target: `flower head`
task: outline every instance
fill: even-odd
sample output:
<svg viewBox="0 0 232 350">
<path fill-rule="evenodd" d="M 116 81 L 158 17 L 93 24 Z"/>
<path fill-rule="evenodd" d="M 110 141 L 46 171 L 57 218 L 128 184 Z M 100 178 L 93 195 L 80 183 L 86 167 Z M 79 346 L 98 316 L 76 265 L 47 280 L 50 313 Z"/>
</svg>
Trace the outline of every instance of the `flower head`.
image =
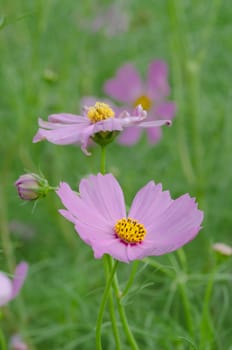
<svg viewBox="0 0 232 350">
<path fill-rule="evenodd" d="M 103 102 L 96 102 L 94 106 L 84 107 L 84 115 L 80 116 L 71 114 L 53 114 L 48 117 L 48 122 L 39 119 L 39 129 L 32 142 L 38 142 L 45 139 L 55 144 L 63 145 L 80 143 L 84 153 L 88 155 L 87 146 L 90 139 L 92 139 L 96 142 L 102 144 L 111 142 L 119 132 L 128 127 L 133 126 L 137 128 L 144 128 L 157 127 L 171 124 L 170 120 L 166 120 L 146 121 L 147 113 L 139 104 L 130 115 L 126 110 L 118 114 L 107 104 Z"/>
<path fill-rule="evenodd" d="M 224 256 L 232 256 L 232 247 L 224 243 L 218 242 L 219 243 L 214 243 L 213 246 L 213 250 L 218 253 Z"/>
<path fill-rule="evenodd" d="M 23 341 L 22 337 L 18 334 L 15 334 L 11 337 L 10 342 L 10 350 L 27 350 L 28 348 L 27 344 Z"/>
<path fill-rule="evenodd" d="M 94 32 L 102 31 L 105 36 L 110 38 L 118 35 L 127 31 L 129 26 L 129 18 L 125 8 L 124 8 L 118 3 L 113 3 L 107 6 L 100 6 L 102 7 L 97 6 L 97 11 L 95 11 L 96 15 L 92 20 L 88 20 L 81 18 L 78 19 L 79 24 L 85 29 L 90 30 Z"/>
<path fill-rule="evenodd" d="M 22 287 L 27 274 L 28 268 L 28 264 L 24 262 L 22 262 L 16 266 L 16 268 L 13 280 L 11 280 L 7 277 L 5 273 L 1 272 L 0 273 L 0 287 L 1 285 L 0 292 L 0 306 L 2 306 L 6 304 L 17 296 L 20 291 Z"/>
<path fill-rule="evenodd" d="M 48 192 L 48 191 L 53 188 L 49 186 L 47 181 L 45 178 L 33 173 L 27 173 L 29 174 L 24 174 L 20 176 L 18 180 L 14 183 L 18 191 L 18 193 L 21 199 L 30 201 L 38 199 L 38 198 L 46 196 Z"/>
<path fill-rule="evenodd" d="M 133 64 L 129 63 L 122 66 L 117 72 L 115 77 L 105 82 L 104 89 L 105 93 L 112 98 L 126 105 L 126 108 L 132 109 L 139 104 L 148 112 L 148 120 L 154 121 L 160 119 L 171 119 L 174 117 L 176 108 L 174 103 L 166 100 L 166 99 L 169 94 L 170 90 L 167 77 L 168 75 L 168 71 L 167 66 L 164 61 L 152 61 L 149 67 L 148 72 L 147 81 L 143 82 Z M 122 144 L 131 145 L 137 142 L 140 136 L 141 130 L 132 126 L 126 130 L 120 135 L 119 140 Z M 161 128 L 149 128 L 147 130 L 149 141 L 152 143 L 157 143 L 161 136 Z"/>
<path fill-rule="evenodd" d="M 108 254 L 116 259 L 127 263 L 133 260 L 141 259 L 147 256 L 160 255 L 176 250 L 194 238 L 200 230 L 203 217 L 203 212 L 198 209 L 195 199 L 186 194 L 173 201 L 168 191 L 162 191 L 162 184 L 156 184 L 152 181 L 142 188 L 136 195 L 127 216 L 123 193 L 119 184 L 112 174 L 103 175 L 99 174 L 82 180 L 79 187 L 79 195 L 75 192 L 65 183 L 61 183 L 57 193 L 66 209 L 59 210 L 63 216 L 74 224 L 76 230 L 83 241 L 92 247 L 94 252 L 95 258 L 101 258 L 103 254 Z"/>
</svg>

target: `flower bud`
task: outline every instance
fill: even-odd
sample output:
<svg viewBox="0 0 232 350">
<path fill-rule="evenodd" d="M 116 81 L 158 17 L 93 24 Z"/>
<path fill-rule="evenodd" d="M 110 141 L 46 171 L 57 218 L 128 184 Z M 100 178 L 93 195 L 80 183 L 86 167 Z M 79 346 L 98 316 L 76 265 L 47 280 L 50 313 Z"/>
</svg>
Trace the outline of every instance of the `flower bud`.
<svg viewBox="0 0 232 350">
<path fill-rule="evenodd" d="M 47 180 L 44 178 L 38 175 L 33 173 L 28 173 L 30 174 L 25 174 L 20 176 L 18 180 L 15 182 L 20 198 L 24 200 L 35 200 L 41 197 L 45 197 L 50 189 L 52 189 L 49 185 Z"/>
<path fill-rule="evenodd" d="M 213 250 L 217 253 L 223 256 L 232 256 L 232 247 L 224 243 L 220 243 L 222 242 L 218 243 L 214 243 L 213 246 Z"/>
</svg>

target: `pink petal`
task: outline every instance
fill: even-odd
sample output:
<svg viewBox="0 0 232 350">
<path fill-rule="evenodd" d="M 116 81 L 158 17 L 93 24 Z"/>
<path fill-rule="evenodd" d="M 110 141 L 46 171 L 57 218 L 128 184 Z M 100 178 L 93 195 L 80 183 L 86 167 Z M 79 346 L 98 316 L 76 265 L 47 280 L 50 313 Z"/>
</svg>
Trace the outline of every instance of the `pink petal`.
<svg viewBox="0 0 232 350">
<path fill-rule="evenodd" d="M 95 229 L 103 228 L 107 225 L 107 221 L 104 216 L 101 212 L 95 210 L 95 207 L 93 203 L 88 203 L 82 200 L 74 190 L 73 192 L 67 183 L 61 183 L 56 193 L 57 193 L 61 200 L 64 206 L 66 207 L 67 211 L 63 210 L 59 212 L 65 217 L 65 218 L 72 222 L 76 224 L 77 220 L 82 221 L 80 222 L 86 223 L 91 222 Z"/>
<path fill-rule="evenodd" d="M 114 226 L 118 219 L 126 216 L 126 213 L 124 199 L 122 191 L 116 179 L 110 174 L 105 175 L 99 174 L 96 176 L 90 176 L 89 179 L 83 179 L 80 184 L 80 196 L 73 192 L 67 184 L 63 183 L 60 186 L 57 192 L 63 203 L 68 210 L 63 210 L 59 212 L 67 219 L 75 224 L 75 228 L 80 236 L 87 244 L 92 245 L 101 240 L 110 240 L 114 238 Z"/>
<path fill-rule="evenodd" d="M 150 251 L 152 245 L 152 241 L 150 241 L 147 239 L 145 239 L 142 243 L 135 245 L 128 245 L 127 248 L 127 252 L 128 260 L 131 261 L 136 260 L 140 260 L 149 255 L 149 251 Z"/>
<path fill-rule="evenodd" d="M 17 296 L 21 289 L 23 285 L 28 272 L 28 265 L 26 262 L 22 262 L 16 266 L 14 277 L 12 283 L 12 292 L 11 299 L 15 298 Z"/>
<path fill-rule="evenodd" d="M 128 216 L 134 219 L 136 219 L 145 226 L 146 229 L 153 223 L 155 222 L 157 217 L 161 215 L 170 205 L 173 202 L 168 191 L 162 191 L 162 184 L 156 184 L 152 181 L 151 181 L 141 189 L 139 191 L 136 195 L 132 203 Z"/>
<path fill-rule="evenodd" d="M 101 131 L 122 131 L 124 126 L 125 122 L 124 118 L 120 118 L 110 118 L 103 121 L 100 121 L 94 124 L 93 131 L 92 133 L 94 134 Z M 131 118 L 132 120 L 132 117 Z"/>
<path fill-rule="evenodd" d="M 87 179 L 82 180 L 79 187 L 80 193 L 79 197 L 73 192 L 67 184 L 63 183 L 60 186 L 57 192 L 58 195 L 67 209 L 59 212 L 69 220 L 75 224 L 75 228 L 82 240 L 93 248 L 95 255 L 95 257 L 100 258 L 103 254 L 108 253 L 119 260 L 128 262 L 125 245 L 115 238 L 114 229 L 115 223 L 121 218 L 126 216 L 126 212 L 123 193 L 120 186 L 115 178 L 110 174 L 103 175 L 99 174 L 96 176 L 91 176 Z"/>
<path fill-rule="evenodd" d="M 162 129 L 159 127 L 155 127 L 157 128 L 150 128 L 145 131 L 147 131 L 148 139 L 150 143 L 151 144 L 155 144 L 159 142 L 162 136 Z"/>
<path fill-rule="evenodd" d="M 193 228 L 185 229 L 185 231 L 180 233 L 179 236 L 174 238 L 170 240 L 167 238 L 166 242 L 160 242 L 156 244 L 155 245 L 153 241 L 153 248 L 148 251 L 147 250 L 147 255 L 150 256 L 157 256 L 169 253 L 179 249 L 180 248 L 194 239 L 199 232 L 201 228 L 202 227 L 195 227 Z"/>
<path fill-rule="evenodd" d="M 10 349 L 13 350 L 28 350 L 28 347 L 26 343 L 24 342 L 19 334 L 16 334 L 12 336 L 10 340 Z"/>
<path fill-rule="evenodd" d="M 151 225 L 147 227 L 148 233 L 146 237 L 153 240 L 152 248 L 149 255 L 159 255 L 167 253 L 177 249 L 193 239 L 196 236 L 200 229 L 203 218 L 203 212 L 198 209 L 194 199 L 187 194 L 186 194 L 173 201 L 171 205 L 158 217 L 154 221 Z"/>
<path fill-rule="evenodd" d="M 148 121 L 139 122 L 137 125 L 140 127 L 145 128 L 157 127 L 165 125 L 170 126 L 171 126 L 172 123 L 171 120 L 150 120 Z"/>
<path fill-rule="evenodd" d="M 112 226 L 108 223 L 103 227 L 97 227 L 97 223 L 95 224 L 88 223 L 79 221 L 81 220 L 76 220 L 75 227 L 75 229 L 78 234 L 83 241 L 87 244 L 93 247 L 94 247 L 95 244 L 102 244 L 103 241 L 107 241 L 110 240 L 114 238 L 114 234 Z"/>
<path fill-rule="evenodd" d="M 115 99 L 122 102 L 131 104 L 142 94 L 143 88 L 141 80 L 139 75 L 133 64 L 128 63 L 122 66 L 117 72 L 115 77 L 107 81 L 104 86 L 104 90 L 106 94 Z"/>
<path fill-rule="evenodd" d="M 164 102 L 156 106 L 155 113 L 157 117 L 160 117 L 166 119 L 171 119 L 175 116 L 176 110 L 176 104 L 173 102 Z"/>
<path fill-rule="evenodd" d="M 85 130 L 85 126 L 81 129 L 80 127 L 76 127 L 76 125 L 67 125 L 69 126 L 64 126 L 61 128 L 54 130 L 49 130 L 39 129 L 36 135 L 34 136 L 33 141 L 35 143 L 45 139 L 52 143 L 59 145 L 65 145 L 79 143 L 82 135 L 83 130 Z"/>
<path fill-rule="evenodd" d="M 6 304 L 11 298 L 12 292 L 12 284 L 10 279 L 2 272 L 0 272 L 0 306 L 2 306 Z"/>
<path fill-rule="evenodd" d="M 129 261 L 127 253 L 127 245 L 123 243 L 118 239 L 117 238 L 113 238 L 105 241 L 99 243 L 101 244 L 95 243 L 92 247 L 94 251 L 94 255 L 97 259 L 101 258 L 103 254 L 108 254 L 112 256 L 113 258 L 122 262 L 129 263 Z"/>
<path fill-rule="evenodd" d="M 58 114 L 53 114 L 48 116 L 48 121 L 52 123 L 56 123 L 67 124 L 86 124 L 86 118 L 82 116 L 71 114 L 65 113 L 62 113 Z"/>
<path fill-rule="evenodd" d="M 169 95 L 170 90 L 167 78 L 168 74 L 168 70 L 167 66 L 165 62 L 160 60 L 159 60 L 151 62 L 151 63 L 148 70 L 147 84 L 147 88 L 148 94 L 151 98 L 157 101 L 161 100 L 165 97 Z"/>
<path fill-rule="evenodd" d="M 93 203 L 95 207 L 95 210 L 100 212 L 108 220 L 114 224 L 118 220 L 126 215 L 126 211 L 125 207 L 124 196 L 121 188 L 119 184 L 112 174 L 107 174 L 105 175 L 99 174 L 96 176 L 91 176 L 87 179 L 82 180 L 80 184 L 80 195 L 85 202 L 89 205 Z"/>
<path fill-rule="evenodd" d="M 123 130 L 121 134 L 120 134 L 118 138 L 118 142 L 124 145 L 132 145 L 138 142 L 139 139 L 141 134 L 141 130 L 137 127 L 128 127 L 127 129 Z"/>
</svg>

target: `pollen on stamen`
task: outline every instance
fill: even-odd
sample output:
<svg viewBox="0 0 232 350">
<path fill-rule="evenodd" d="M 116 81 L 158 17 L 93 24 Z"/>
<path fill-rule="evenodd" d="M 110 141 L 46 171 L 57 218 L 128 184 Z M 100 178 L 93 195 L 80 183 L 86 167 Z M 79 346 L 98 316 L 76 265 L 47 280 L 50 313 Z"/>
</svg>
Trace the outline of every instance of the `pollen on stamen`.
<svg viewBox="0 0 232 350">
<path fill-rule="evenodd" d="M 117 238 L 118 238 L 124 243 L 133 245 L 141 243 L 144 239 L 146 235 L 146 230 L 143 224 L 139 223 L 139 221 L 130 218 L 126 219 L 127 218 L 123 218 L 119 220 L 118 220 L 114 227 L 115 234 Z"/>
<path fill-rule="evenodd" d="M 101 102 L 96 102 L 94 106 L 89 107 L 88 110 L 87 115 L 89 119 L 90 119 L 92 123 L 96 123 L 103 120 L 104 120 L 115 117 L 114 116 L 114 112 L 110 107 L 108 104 Z"/>
</svg>

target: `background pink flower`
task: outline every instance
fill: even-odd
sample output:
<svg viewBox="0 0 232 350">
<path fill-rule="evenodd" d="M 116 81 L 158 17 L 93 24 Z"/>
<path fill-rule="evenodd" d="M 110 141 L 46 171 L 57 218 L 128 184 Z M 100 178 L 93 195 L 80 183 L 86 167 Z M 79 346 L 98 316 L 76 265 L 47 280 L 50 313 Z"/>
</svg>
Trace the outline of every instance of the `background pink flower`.
<svg viewBox="0 0 232 350">
<path fill-rule="evenodd" d="M 200 230 L 203 217 L 203 212 L 198 209 L 195 199 L 186 194 L 172 201 L 169 191 L 162 191 L 162 184 L 156 185 L 152 180 L 136 194 L 127 217 L 124 196 L 120 186 L 112 174 L 99 174 L 82 180 L 79 187 L 79 195 L 70 188 L 68 184 L 61 183 L 57 193 L 67 210 L 60 210 L 61 214 L 75 225 L 76 230 L 83 241 L 92 247 L 94 252 L 95 258 L 101 258 L 103 254 L 108 254 L 116 259 L 127 263 L 133 260 L 144 258 L 146 256 L 161 255 L 176 250 L 194 238 Z"/>
<path fill-rule="evenodd" d="M 136 105 L 141 104 L 144 109 L 148 111 L 148 119 L 152 120 L 161 119 L 171 119 L 174 117 L 176 110 L 175 102 L 165 100 L 170 93 L 170 88 L 168 82 L 168 69 L 166 63 L 160 60 L 156 60 L 151 62 L 149 66 L 146 81 L 142 81 L 138 72 L 132 63 L 128 63 L 122 66 L 117 72 L 115 77 L 107 81 L 104 86 L 104 90 L 107 95 L 116 100 L 122 103 L 132 110 Z M 141 130 L 131 127 L 123 131 L 119 138 L 119 142 L 126 145 L 131 145 L 135 143 L 139 140 L 141 134 Z M 151 128 L 147 130 L 148 140 L 153 144 L 157 143 L 161 137 L 161 128 Z"/>
<path fill-rule="evenodd" d="M 10 350 L 28 350 L 28 348 L 27 344 L 23 341 L 22 337 L 18 334 L 15 334 L 11 337 L 9 347 L 10 345 Z"/>
<path fill-rule="evenodd" d="M 28 265 L 26 262 L 22 262 L 16 266 L 15 272 L 13 280 L 10 279 L 5 273 L 1 272 L 0 273 L 0 306 L 4 305 L 6 304 L 17 296 L 20 291 L 22 287 L 27 274 L 28 269 Z"/>
<path fill-rule="evenodd" d="M 106 7 L 102 7 L 97 15 L 93 20 L 90 26 L 94 32 L 96 32 L 102 30 L 105 34 L 105 35 L 109 37 L 113 37 L 127 31 L 128 30 L 129 22 L 129 18 L 127 13 L 125 9 L 117 2 L 115 2 Z"/>
<path fill-rule="evenodd" d="M 48 116 L 48 121 L 45 121 L 39 118 L 39 128 L 33 139 L 34 143 L 45 139 L 52 143 L 60 145 L 76 144 L 80 143 L 82 151 L 87 155 L 91 154 L 86 150 L 91 137 L 96 143 L 96 134 L 99 134 L 107 132 L 111 132 L 114 137 L 118 135 L 113 131 L 120 131 L 133 125 L 137 128 L 148 128 L 159 127 L 163 125 L 171 125 L 171 120 L 159 120 L 147 121 L 147 113 L 140 104 L 133 110 L 132 115 L 125 111 L 118 113 L 113 111 L 108 104 L 97 102 L 94 106 L 88 107 L 83 109 L 83 116 L 64 113 L 59 114 L 55 114 Z"/>
</svg>

